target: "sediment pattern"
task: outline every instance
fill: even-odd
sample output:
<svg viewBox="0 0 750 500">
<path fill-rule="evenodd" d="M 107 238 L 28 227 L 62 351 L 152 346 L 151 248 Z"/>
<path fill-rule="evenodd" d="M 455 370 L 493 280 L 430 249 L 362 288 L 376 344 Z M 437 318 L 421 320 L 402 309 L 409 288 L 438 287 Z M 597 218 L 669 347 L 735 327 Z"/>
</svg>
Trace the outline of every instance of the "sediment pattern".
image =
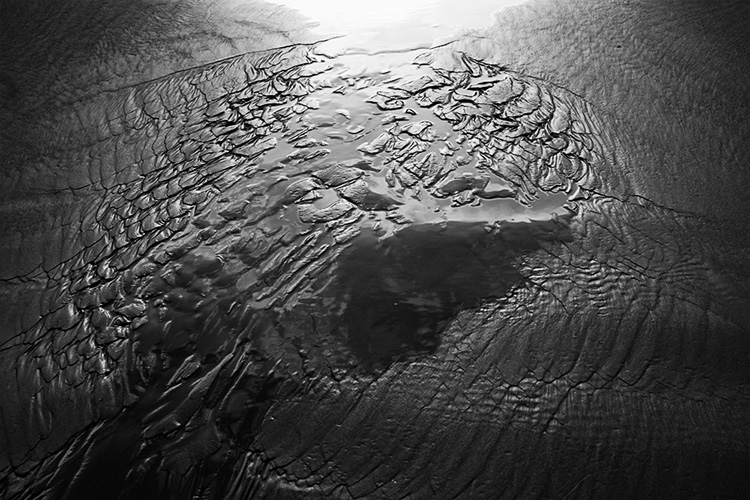
<svg viewBox="0 0 750 500">
<path fill-rule="evenodd" d="M 540 479 L 478 476 L 447 485 L 431 477 L 401 485 L 410 468 L 427 467 L 414 452 L 418 441 L 480 444 L 476 429 L 488 430 L 486 451 L 470 458 L 499 466 L 542 429 L 552 436 L 541 448 L 580 437 L 586 451 L 602 436 L 584 424 L 599 409 L 628 426 L 670 406 L 707 424 L 747 412 L 746 326 L 734 311 L 737 300 L 702 257 L 702 243 L 691 234 L 691 219 L 638 197 L 628 182 L 625 151 L 607 131 L 606 117 L 576 95 L 540 80 L 457 54 L 455 68 L 432 66 L 428 53 L 389 71 L 351 71 L 347 57 L 332 60 L 299 46 L 237 58 L 89 99 L 49 117 L 50 128 L 60 131 L 44 158 L 23 158 L 29 169 L 61 172 L 35 185 L 41 195 L 62 199 L 30 242 L 21 225 L 9 227 L 11 253 L 0 268 L 2 282 L 30 312 L 3 327 L 0 364 L 14 373 L 2 381 L 2 425 L 11 431 L 0 436 L 2 487 L 8 498 L 58 498 L 64 490 L 79 492 L 107 465 L 122 467 L 123 498 L 135 497 L 142 486 L 206 498 L 271 496 L 276 489 L 318 495 L 394 497 L 408 491 L 421 498 L 440 488 L 445 497 L 478 494 L 503 482 L 516 494 L 546 494 Z M 382 411 L 404 422 L 411 440 L 402 444 L 368 416 Z M 469 451 L 460 449 L 439 470 L 470 470 Z M 747 423 L 721 426 L 722 444 L 748 435 Z M 348 459 L 358 445 L 371 447 L 367 465 Z M 630 439 L 650 439 L 645 430 L 633 430 L 639 437 L 611 437 L 614 446 Z M 32 189 L 31 176 L 21 173 L 14 181 L 19 189 Z M 671 435 L 698 447 L 678 427 Z M 618 485 L 638 497 L 637 483 Z M 314 429 L 303 422 L 338 422 Z M 560 485 L 578 481 L 561 475 Z M 429 417 L 443 426 L 427 428 Z"/>
</svg>

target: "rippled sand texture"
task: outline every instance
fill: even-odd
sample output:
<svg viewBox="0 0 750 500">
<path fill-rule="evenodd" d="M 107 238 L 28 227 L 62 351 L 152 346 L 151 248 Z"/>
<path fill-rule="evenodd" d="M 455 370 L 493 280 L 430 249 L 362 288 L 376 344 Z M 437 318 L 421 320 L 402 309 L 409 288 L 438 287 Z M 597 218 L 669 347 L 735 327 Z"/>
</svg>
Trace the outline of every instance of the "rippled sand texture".
<svg viewBox="0 0 750 500">
<path fill-rule="evenodd" d="M 743 498 L 750 489 L 747 477 L 750 436 L 750 348 L 746 200 L 731 197 L 748 179 L 733 148 L 746 124 L 709 131 L 705 123 L 722 123 L 728 101 L 747 111 L 743 84 L 703 74 L 678 56 L 663 60 L 685 73 L 653 65 L 655 92 L 638 82 L 638 105 L 625 106 L 635 90 L 622 90 L 640 69 L 616 66 L 619 60 L 653 64 L 649 56 L 613 56 L 608 44 L 651 43 L 647 27 L 621 41 L 610 34 L 640 15 L 669 12 L 604 2 L 593 5 L 534 3 L 498 14 L 494 26 L 431 49 L 404 49 L 392 53 L 329 55 L 293 12 L 259 3 L 199 16 L 199 8 L 149 7 L 181 12 L 167 38 L 150 38 L 157 63 L 137 54 L 110 78 L 81 62 L 90 73 L 58 69 L 43 93 L 37 61 L 26 71 L 18 55 L 1 78 L 0 115 L 11 127 L 0 134 L 4 200 L 0 201 L 0 368 L 0 497 L 9 499 L 196 498 Z M 718 93 L 714 112 L 701 99 L 668 98 L 686 117 L 675 123 L 661 93 L 683 88 L 682 76 Z M 668 28 L 681 33 L 695 18 L 697 7 L 689 7 Z M 248 25 L 254 8 L 284 16 Z M 717 201 L 691 200 L 707 178 L 716 184 L 704 188 Z M 226 40 L 205 54 L 198 38 Z M 746 45 L 734 63 L 749 67 Z M 731 10 L 705 10 L 721 21 Z M 678 160 L 688 169 L 671 182 Z M 195 26 L 217 27 L 198 36 Z M 710 156 L 715 175 L 702 169 Z M 102 3 L 113 17 L 119 7 Z"/>
</svg>

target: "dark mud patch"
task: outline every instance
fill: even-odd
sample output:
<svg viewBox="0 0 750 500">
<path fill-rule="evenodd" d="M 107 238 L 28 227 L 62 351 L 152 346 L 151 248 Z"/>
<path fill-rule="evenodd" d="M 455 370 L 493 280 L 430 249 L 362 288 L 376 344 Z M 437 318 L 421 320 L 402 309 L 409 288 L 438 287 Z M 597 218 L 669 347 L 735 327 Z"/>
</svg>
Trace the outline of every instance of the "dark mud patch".
<svg viewBox="0 0 750 500">
<path fill-rule="evenodd" d="M 365 231 L 355 239 L 340 258 L 333 287 L 340 301 L 344 304 L 340 329 L 345 336 L 347 346 L 366 368 L 433 352 L 440 346 L 440 333 L 459 310 L 478 307 L 485 301 L 501 298 L 524 279 L 518 265 L 518 258 L 524 253 L 539 249 L 541 241 L 565 239 L 570 236 L 567 227 L 558 221 L 532 221 L 525 223 L 505 223 L 499 226 L 489 226 L 485 223 L 448 222 L 441 224 L 413 224 L 380 241 L 372 231 Z"/>
</svg>

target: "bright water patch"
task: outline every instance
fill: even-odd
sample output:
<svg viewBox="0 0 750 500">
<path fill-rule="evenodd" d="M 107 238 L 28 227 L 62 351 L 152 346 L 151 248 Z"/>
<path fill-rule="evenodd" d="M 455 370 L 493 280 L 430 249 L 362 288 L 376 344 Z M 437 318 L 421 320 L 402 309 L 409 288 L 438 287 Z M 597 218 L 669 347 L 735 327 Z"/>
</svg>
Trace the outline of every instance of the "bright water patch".
<svg viewBox="0 0 750 500">
<path fill-rule="evenodd" d="M 189 220 L 191 230 L 165 244 L 137 273 L 143 285 L 131 286 L 143 307 L 131 313 L 137 354 L 145 358 L 157 347 L 204 356 L 247 340 L 261 372 L 281 361 L 289 373 L 351 365 L 375 368 L 434 351 L 440 344 L 440 333 L 457 312 L 503 298 L 526 279 L 520 272 L 525 254 L 570 238 L 567 225 L 579 210 L 573 200 L 598 187 L 602 155 L 595 130 L 566 97 L 535 80 L 492 65 L 461 57 L 453 69 L 432 68 L 423 54 L 350 55 L 332 59 L 308 52 L 300 62 L 282 52 L 271 57 L 289 61 L 289 68 L 276 72 L 244 66 L 238 79 L 251 82 L 240 91 L 207 104 L 202 125 L 190 130 L 203 141 L 195 150 L 185 149 L 197 172 L 211 176 L 211 182 L 185 195 L 185 203 L 196 210 Z M 165 214 L 180 213 L 174 204 L 164 207 Z"/>
<path fill-rule="evenodd" d="M 486 28 L 491 22 L 493 13 L 500 9 L 524 3 L 528 0 L 479 0 L 468 2 L 461 2 L 454 0 L 423 0 L 407 1 L 389 0 L 374 2 L 367 0 L 278 0 L 274 2 L 298 10 L 316 26 L 316 31 L 327 36 L 335 34 L 344 37 L 325 44 L 324 49 L 327 53 L 359 52 L 372 53 L 388 50 L 402 50 L 429 47 L 436 40 L 456 35 L 465 30 Z"/>
</svg>

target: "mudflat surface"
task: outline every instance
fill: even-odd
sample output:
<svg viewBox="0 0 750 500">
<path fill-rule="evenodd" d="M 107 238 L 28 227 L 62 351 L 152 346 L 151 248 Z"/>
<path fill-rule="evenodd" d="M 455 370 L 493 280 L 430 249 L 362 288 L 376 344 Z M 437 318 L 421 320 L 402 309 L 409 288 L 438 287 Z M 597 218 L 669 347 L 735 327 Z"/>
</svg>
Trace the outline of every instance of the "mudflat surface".
<svg viewBox="0 0 750 500">
<path fill-rule="evenodd" d="M 491 3 L 429 2 L 305 6 L 262 2 L 5 2 L 0 13 L 0 368 L 0 496 L 7 499 L 122 498 L 745 498 L 750 436 L 750 351 L 747 154 L 750 67 L 747 5 L 731 2 L 554 2 L 540 0 L 494 8 Z"/>
</svg>

